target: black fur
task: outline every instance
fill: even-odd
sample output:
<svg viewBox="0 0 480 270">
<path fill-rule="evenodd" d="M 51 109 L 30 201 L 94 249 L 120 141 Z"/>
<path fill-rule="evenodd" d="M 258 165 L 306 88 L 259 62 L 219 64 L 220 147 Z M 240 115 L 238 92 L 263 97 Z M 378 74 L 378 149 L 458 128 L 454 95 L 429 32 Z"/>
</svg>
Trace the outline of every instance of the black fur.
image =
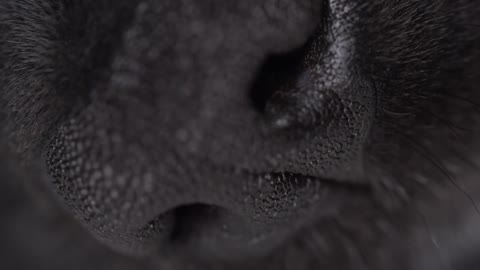
<svg viewBox="0 0 480 270">
<path fill-rule="evenodd" d="M 13 249 L 2 248 L 7 267 L 39 268 L 120 269 L 246 269 L 476 269 L 480 232 L 478 226 L 480 211 L 479 159 L 480 67 L 480 5 L 475 0 L 377 1 L 338 0 L 323 1 L 253 0 L 78 1 L 0 0 L 0 91 L 3 129 L 0 172 L 5 200 L 1 207 L 3 243 L 18 243 Z"/>
</svg>

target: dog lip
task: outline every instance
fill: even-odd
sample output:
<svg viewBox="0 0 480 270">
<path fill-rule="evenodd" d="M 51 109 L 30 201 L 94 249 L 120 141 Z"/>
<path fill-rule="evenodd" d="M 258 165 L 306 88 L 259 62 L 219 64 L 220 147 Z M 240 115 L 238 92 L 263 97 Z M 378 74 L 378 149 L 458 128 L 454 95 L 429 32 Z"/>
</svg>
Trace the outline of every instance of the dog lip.
<svg viewBox="0 0 480 270">
<path fill-rule="evenodd" d="M 286 180 L 290 179 L 294 181 L 302 180 L 303 181 L 313 181 L 321 183 L 327 185 L 332 188 L 336 188 L 354 191 L 354 190 L 361 191 L 367 191 L 371 189 L 369 183 L 352 180 L 342 180 L 333 178 L 317 176 L 286 171 L 259 172 L 246 172 L 246 173 L 252 176 L 258 177 L 262 177 L 266 179 L 278 178 L 280 177 Z"/>
</svg>

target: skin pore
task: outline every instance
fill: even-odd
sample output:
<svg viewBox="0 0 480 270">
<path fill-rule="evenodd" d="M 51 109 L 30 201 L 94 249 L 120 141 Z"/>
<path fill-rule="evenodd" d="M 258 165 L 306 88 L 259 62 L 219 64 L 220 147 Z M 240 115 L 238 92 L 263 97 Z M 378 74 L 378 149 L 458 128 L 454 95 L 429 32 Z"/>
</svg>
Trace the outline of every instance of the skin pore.
<svg viewBox="0 0 480 270">
<path fill-rule="evenodd" d="M 479 213 L 480 204 L 478 123 L 480 103 L 480 5 L 473 0 L 384 1 L 330 0 L 249 0 L 79 1 L 1 0 L 0 5 L 0 86 L 2 131 L 0 169 L 6 196 L 2 220 L 8 220 L 1 231 L 9 242 L 19 242 L 10 261 L 40 253 L 38 262 L 57 269 L 72 268 L 71 260 L 79 261 L 79 269 L 103 269 L 118 264 L 117 269 L 406 269 L 476 269 L 476 249 L 480 246 Z M 23 220 L 36 226 L 19 226 L 13 220 Z M 57 265 L 49 265 L 49 258 L 60 258 Z"/>
</svg>

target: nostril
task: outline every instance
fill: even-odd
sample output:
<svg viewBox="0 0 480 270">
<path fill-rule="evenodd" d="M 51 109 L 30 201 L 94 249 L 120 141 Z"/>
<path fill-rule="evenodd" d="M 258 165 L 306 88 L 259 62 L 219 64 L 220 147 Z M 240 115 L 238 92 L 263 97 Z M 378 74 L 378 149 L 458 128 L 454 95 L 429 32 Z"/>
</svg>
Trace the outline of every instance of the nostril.
<svg viewBox="0 0 480 270">
<path fill-rule="evenodd" d="M 188 241 L 193 237 L 195 237 L 197 233 L 203 229 L 204 230 L 210 225 L 216 221 L 219 217 L 223 211 L 219 208 L 214 206 L 203 204 L 193 204 L 189 205 L 181 206 L 175 209 L 176 225 L 174 230 L 171 235 L 171 242 L 184 242 Z"/>
<path fill-rule="evenodd" d="M 219 255 L 219 250 L 210 250 L 208 249 L 227 245 L 228 241 L 247 239 L 252 237 L 253 231 L 249 223 L 241 217 L 222 207 L 207 204 L 193 203 L 179 206 L 157 216 L 135 232 L 124 238 L 125 242 L 120 244 L 127 247 L 126 252 L 141 255 L 146 255 L 156 252 L 163 253 L 169 251 L 172 247 L 185 248 L 194 248 L 201 247 L 203 252 L 213 252 Z"/>
<path fill-rule="evenodd" d="M 302 64 L 308 52 L 311 41 L 310 40 L 302 46 L 281 54 L 273 54 L 267 57 L 258 70 L 256 76 L 251 85 L 250 95 L 250 99 L 254 107 L 258 112 L 263 113 L 266 111 L 267 104 L 271 98 L 275 95 L 281 94 L 291 87 L 299 77 L 303 70 Z"/>
<path fill-rule="evenodd" d="M 249 223 L 243 218 L 222 207 L 205 204 L 193 204 L 189 205 L 181 206 L 175 209 L 176 225 L 171 235 L 171 241 L 179 243 L 209 239 L 214 241 L 219 239 L 240 237 L 249 235 L 251 232 L 249 229 Z"/>
</svg>

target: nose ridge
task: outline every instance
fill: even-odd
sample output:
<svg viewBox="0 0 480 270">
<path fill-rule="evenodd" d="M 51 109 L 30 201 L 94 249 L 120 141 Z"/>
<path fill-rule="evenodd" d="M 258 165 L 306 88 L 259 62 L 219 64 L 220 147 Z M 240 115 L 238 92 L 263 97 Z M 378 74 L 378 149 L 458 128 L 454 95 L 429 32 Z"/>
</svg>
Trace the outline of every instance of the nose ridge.
<svg viewBox="0 0 480 270">
<path fill-rule="evenodd" d="M 291 49 L 305 42 L 321 20 L 320 11 L 323 1 L 280 1 L 276 0 L 250 1 L 211 1 L 207 4 L 188 0 L 184 1 L 168 1 L 158 6 L 153 1 L 139 6 L 131 26 L 124 34 L 123 45 L 115 54 L 112 65 L 111 78 L 105 90 L 97 92 L 94 102 L 115 104 L 119 117 L 124 118 L 123 122 L 135 122 L 139 124 L 164 126 L 164 133 L 176 134 L 171 139 L 193 154 L 202 155 L 208 152 L 219 162 L 229 159 L 233 163 L 246 163 L 245 158 L 235 154 L 233 150 L 246 149 L 250 152 L 256 151 L 251 147 L 244 147 L 254 141 L 261 141 L 264 136 L 259 130 L 258 114 L 253 107 L 248 95 L 250 84 L 256 75 L 257 69 L 267 55 Z M 173 10 L 171 16 L 161 16 L 167 10 Z M 255 156 L 254 153 L 247 153 L 243 156 Z M 233 134 L 227 130 L 235 130 Z"/>
</svg>

